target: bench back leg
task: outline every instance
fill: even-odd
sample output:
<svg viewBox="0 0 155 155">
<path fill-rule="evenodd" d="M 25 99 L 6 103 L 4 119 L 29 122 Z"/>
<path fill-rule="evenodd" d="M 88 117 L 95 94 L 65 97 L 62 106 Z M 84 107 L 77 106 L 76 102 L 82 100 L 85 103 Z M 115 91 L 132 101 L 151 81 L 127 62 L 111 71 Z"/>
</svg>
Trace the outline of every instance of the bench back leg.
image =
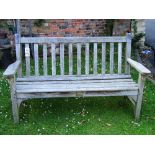
<svg viewBox="0 0 155 155">
<path fill-rule="evenodd" d="M 143 93 L 144 88 L 145 76 L 144 76 L 140 74 L 139 75 L 139 81 L 138 79 L 139 91 L 136 105 L 135 106 L 135 120 L 138 121 L 140 116 L 141 107 L 142 103 Z"/>
</svg>

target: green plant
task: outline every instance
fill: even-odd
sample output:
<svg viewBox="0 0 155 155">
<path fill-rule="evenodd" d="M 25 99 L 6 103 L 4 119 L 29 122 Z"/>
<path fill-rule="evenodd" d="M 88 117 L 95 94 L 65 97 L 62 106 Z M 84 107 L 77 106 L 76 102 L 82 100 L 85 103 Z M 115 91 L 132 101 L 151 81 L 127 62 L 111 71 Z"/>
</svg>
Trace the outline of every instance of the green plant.
<svg viewBox="0 0 155 155">
<path fill-rule="evenodd" d="M 132 40 L 132 47 L 135 48 L 140 48 L 139 41 L 146 35 L 143 33 L 138 33 L 136 34 L 135 34 Z"/>
<path fill-rule="evenodd" d="M 34 25 L 38 27 L 41 27 L 45 21 L 44 19 L 38 19 L 34 21 Z"/>
<path fill-rule="evenodd" d="M 113 32 L 114 22 L 116 20 L 112 19 L 107 19 L 106 22 L 106 35 L 111 36 L 112 36 Z"/>
</svg>

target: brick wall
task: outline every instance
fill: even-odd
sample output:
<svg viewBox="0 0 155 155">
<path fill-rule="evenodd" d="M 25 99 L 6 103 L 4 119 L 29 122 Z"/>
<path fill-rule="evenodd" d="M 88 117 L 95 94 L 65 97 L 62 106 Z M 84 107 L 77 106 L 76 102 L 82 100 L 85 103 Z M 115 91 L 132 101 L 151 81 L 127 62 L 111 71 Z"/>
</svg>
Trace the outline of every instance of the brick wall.
<svg viewBox="0 0 155 155">
<path fill-rule="evenodd" d="M 43 26 L 39 26 L 39 27 L 34 25 L 35 21 L 36 20 L 32 20 L 32 32 L 33 34 L 49 36 L 54 37 L 58 37 L 77 36 L 101 36 L 105 35 L 106 27 L 105 29 L 106 20 L 102 19 L 50 19 L 52 20 L 45 20 L 42 25 Z M 23 20 L 21 21 L 22 29 L 22 34 L 26 35 L 27 34 L 29 33 L 29 29 L 28 27 L 29 25 L 27 20 Z"/>
</svg>

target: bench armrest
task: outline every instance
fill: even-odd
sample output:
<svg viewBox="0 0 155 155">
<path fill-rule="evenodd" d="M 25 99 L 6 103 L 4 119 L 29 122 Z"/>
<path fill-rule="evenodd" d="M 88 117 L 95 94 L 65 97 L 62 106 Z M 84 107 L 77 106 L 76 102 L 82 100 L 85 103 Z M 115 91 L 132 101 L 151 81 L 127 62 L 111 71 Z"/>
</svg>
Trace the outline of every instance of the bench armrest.
<svg viewBox="0 0 155 155">
<path fill-rule="evenodd" d="M 151 71 L 146 68 L 146 67 L 139 63 L 135 61 L 130 58 L 128 58 L 127 61 L 131 66 L 137 70 L 140 74 L 145 75 L 143 74 L 147 75 L 145 74 L 151 74 Z"/>
<path fill-rule="evenodd" d="M 14 76 L 16 73 L 21 63 L 20 59 L 19 61 L 18 59 L 17 61 L 7 67 L 7 68 L 3 74 L 5 77 L 10 78 L 14 77 Z"/>
</svg>

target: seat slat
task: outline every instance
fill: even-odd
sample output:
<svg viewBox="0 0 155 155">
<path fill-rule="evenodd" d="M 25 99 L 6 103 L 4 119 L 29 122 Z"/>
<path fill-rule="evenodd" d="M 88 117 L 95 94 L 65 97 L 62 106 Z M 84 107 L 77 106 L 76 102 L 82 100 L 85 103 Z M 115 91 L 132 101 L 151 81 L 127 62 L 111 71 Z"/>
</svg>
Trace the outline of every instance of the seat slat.
<svg viewBox="0 0 155 155">
<path fill-rule="evenodd" d="M 114 43 L 110 43 L 110 74 L 113 74 L 114 64 Z"/>
<path fill-rule="evenodd" d="M 62 84 L 78 83 L 110 83 L 115 82 L 113 83 L 122 82 L 133 82 L 133 80 L 131 79 L 116 79 L 102 80 L 98 79 L 100 80 L 85 80 L 81 81 L 83 80 L 69 81 L 59 81 L 61 80 L 57 81 L 56 80 L 54 81 L 45 81 L 47 82 L 43 81 L 38 81 L 40 82 L 36 81 L 29 81 L 25 82 L 26 81 L 19 82 L 18 80 L 16 84 L 19 85 L 27 85 L 31 84 L 29 85 L 42 84 L 52 84 L 56 83 L 54 84 L 60 83 L 60 84 L 64 83 Z"/>
<path fill-rule="evenodd" d="M 34 44 L 34 56 L 35 70 L 35 76 L 39 76 L 39 63 L 38 50 L 38 44 Z"/>
<path fill-rule="evenodd" d="M 26 75 L 27 77 L 30 76 L 30 51 L 29 44 L 25 44 L 25 53 L 26 67 Z"/>
<path fill-rule="evenodd" d="M 55 48 L 55 44 L 51 44 L 51 48 L 52 58 L 52 75 L 56 75 L 56 55 Z M 63 50 L 63 49 L 62 48 L 62 50 Z M 62 63 L 62 65 L 63 65 L 63 64 Z"/>
<path fill-rule="evenodd" d="M 47 67 L 47 45 L 45 43 L 43 46 L 43 71 L 45 76 L 49 75 L 48 74 Z"/>
<path fill-rule="evenodd" d="M 90 75 L 91 74 L 87 75 L 83 75 L 79 76 L 75 75 L 69 76 L 70 75 L 58 76 L 60 75 L 54 76 L 43 76 L 35 77 L 33 76 L 29 77 L 17 78 L 17 81 L 42 81 L 42 80 L 46 81 L 57 80 L 61 81 L 62 80 L 73 80 L 71 81 L 78 80 L 86 80 L 90 79 L 88 80 L 103 79 L 127 79 L 131 78 L 131 75 L 124 75 L 112 74 L 114 75 L 107 74 L 104 76 L 100 74 L 99 76 L 99 74 L 95 76 L 94 75 Z"/>
</svg>

